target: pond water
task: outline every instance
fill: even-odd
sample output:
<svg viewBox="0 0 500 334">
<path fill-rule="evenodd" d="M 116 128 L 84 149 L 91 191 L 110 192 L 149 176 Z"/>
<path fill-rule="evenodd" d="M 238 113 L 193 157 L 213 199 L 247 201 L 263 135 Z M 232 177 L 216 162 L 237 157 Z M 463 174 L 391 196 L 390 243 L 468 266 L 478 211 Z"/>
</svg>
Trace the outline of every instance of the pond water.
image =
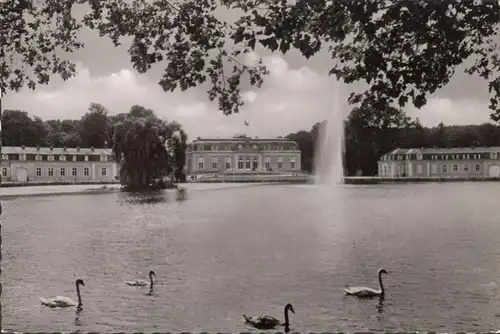
<svg viewBox="0 0 500 334">
<path fill-rule="evenodd" d="M 29 331 L 133 332 L 180 331 L 238 332 L 253 330 L 242 322 L 242 314 L 257 315 L 266 313 L 282 319 L 284 304 L 292 303 L 297 314 L 291 314 L 291 330 L 300 332 L 325 331 L 390 331 L 433 330 L 441 332 L 463 331 L 486 331 L 500 328 L 500 211 L 497 196 L 500 192 L 500 183 L 445 183 L 363 186 L 341 186 L 326 188 L 307 185 L 187 185 L 183 195 L 172 191 L 144 194 L 113 193 L 9 198 L 3 201 L 2 317 L 4 330 Z M 390 272 L 384 278 L 387 294 L 384 300 L 360 300 L 344 295 L 343 287 L 350 284 L 376 287 L 376 272 L 382 266 Z M 76 314 L 74 309 L 57 310 L 41 306 L 38 298 L 64 295 L 76 300 L 75 281 L 79 277 L 86 283 L 82 288 L 83 310 Z M 123 283 L 128 279 L 146 279 L 150 268 L 157 272 L 153 294 L 147 296 L 148 288 L 129 287 Z"/>
</svg>

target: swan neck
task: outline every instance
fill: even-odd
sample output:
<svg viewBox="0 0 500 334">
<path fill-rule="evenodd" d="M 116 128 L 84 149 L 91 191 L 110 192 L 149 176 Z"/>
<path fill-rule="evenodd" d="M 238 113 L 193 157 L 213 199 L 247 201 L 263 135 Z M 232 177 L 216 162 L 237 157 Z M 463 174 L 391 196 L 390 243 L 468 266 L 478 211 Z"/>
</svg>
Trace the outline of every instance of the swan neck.
<svg viewBox="0 0 500 334">
<path fill-rule="evenodd" d="M 76 286 L 78 301 L 78 305 L 79 307 L 82 306 L 82 301 L 81 297 L 79 284 L 77 282 Z"/>
<path fill-rule="evenodd" d="M 381 292 L 381 294 L 384 294 L 384 288 L 382 280 L 382 273 L 380 272 L 379 271 L 378 276 L 379 288 Z"/>
<path fill-rule="evenodd" d="M 285 306 L 284 312 L 284 316 L 285 320 L 284 325 L 287 326 L 289 325 L 289 309 L 286 307 Z"/>
</svg>

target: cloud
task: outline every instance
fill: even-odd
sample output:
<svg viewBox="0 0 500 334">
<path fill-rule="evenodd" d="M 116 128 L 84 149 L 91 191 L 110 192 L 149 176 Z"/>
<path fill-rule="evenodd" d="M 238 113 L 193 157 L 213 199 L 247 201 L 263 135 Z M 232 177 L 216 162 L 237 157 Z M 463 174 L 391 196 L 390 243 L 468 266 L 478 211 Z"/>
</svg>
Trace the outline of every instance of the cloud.
<svg viewBox="0 0 500 334">
<path fill-rule="evenodd" d="M 260 137 L 285 135 L 290 132 L 310 128 L 315 122 L 324 118 L 332 103 L 331 99 L 332 79 L 326 76 L 321 76 L 307 67 L 292 70 L 282 57 L 274 55 L 263 60 L 269 66 L 271 73 L 261 89 L 254 89 L 243 92 L 243 97 L 246 103 L 238 115 L 225 116 L 217 110 L 217 103 L 210 103 L 204 92 L 201 96 L 197 90 L 182 92 L 164 92 L 157 84 L 127 68 L 122 69 L 108 75 L 98 76 L 82 63 L 77 63 L 78 74 L 73 78 L 59 85 L 42 87 L 36 91 L 24 90 L 17 94 L 11 93 L 7 96 L 3 108 L 24 110 L 43 119 L 60 118 L 80 118 L 86 111 L 91 102 L 102 103 L 113 114 L 128 111 L 131 105 L 138 104 L 154 110 L 158 116 L 171 121 L 177 121 L 183 124 L 191 139 L 200 136 L 213 136 L 226 137 L 241 133 Z M 259 55 L 251 54 L 248 60 L 256 59 Z M 245 119 L 250 125 L 245 127 Z"/>
<path fill-rule="evenodd" d="M 421 122 L 424 126 L 434 126 L 442 122 L 446 125 L 457 125 L 480 124 L 486 122 L 491 122 L 489 117 L 491 110 L 488 108 L 487 101 L 479 101 L 470 97 L 459 99 L 454 99 L 436 96 L 431 98 L 427 104 L 419 110 L 411 107 L 407 108 L 407 114 L 413 118 L 418 117 Z"/>
<path fill-rule="evenodd" d="M 11 93 L 7 95 L 3 104 L 3 108 L 24 110 L 43 119 L 62 118 L 80 118 L 86 111 L 91 102 L 102 103 L 112 114 L 127 112 L 132 105 L 137 104 L 154 110 L 158 116 L 169 121 L 176 121 L 182 124 L 191 140 L 199 136 L 226 137 L 244 133 L 251 136 L 268 137 L 282 136 L 300 130 L 309 130 L 315 122 L 330 118 L 340 111 L 347 117 L 349 109 L 346 102 L 350 88 L 323 73 L 319 73 L 305 65 L 294 68 L 280 55 L 272 55 L 264 58 L 264 63 L 270 68 L 270 74 L 260 89 L 252 88 L 242 93 L 246 104 L 238 115 L 225 116 L 217 110 L 217 103 L 210 103 L 205 93 L 195 89 L 187 92 L 165 92 L 150 77 L 137 75 L 131 68 L 123 68 L 107 75 L 98 75 L 82 62 L 78 63 L 78 72 L 77 76 L 63 83 L 50 85 L 35 91 L 24 90 L 17 94 Z M 459 124 L 480 123 L 488 120 L 489 113 L 486 105 L 477 103 L 474 99 L 453 100 L 449 98 L 436 96 L 422 110 L 406 109 L 412 117 L 418 117 L 424 125 L 435 125 L 442 121 L 446 124 Z M 258 60 L 258 55 L 253 53 L 246 56 L 245 62 L 250 64 Z M 245 127 L 245 121 L 250 125 Z"/>
</svg>

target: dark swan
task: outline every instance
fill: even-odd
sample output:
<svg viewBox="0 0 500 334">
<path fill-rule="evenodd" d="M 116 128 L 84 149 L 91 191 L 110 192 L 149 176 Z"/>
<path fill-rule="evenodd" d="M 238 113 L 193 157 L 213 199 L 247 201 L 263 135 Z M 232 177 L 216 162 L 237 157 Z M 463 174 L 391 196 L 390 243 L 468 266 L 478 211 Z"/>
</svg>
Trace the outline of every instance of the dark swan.
<svg viewBox="0 0 500 334">
<path fill-rule="evenodd" d="M 271 316 L 266 315 L 262 315 L 258 317 L 254 316 L 250 316 L 243 315 L 245 322 L 249 324 L 258 329 L 273 329 L 279 325 L 284 326 L 287 328 L 289 327 L 289 317 L 288 312 L 290 311 L 293 313 L 295 313 L 292 305 L 289 302 L 284 309 L 284 314 L 285 322 L 282 323 L 277 319 Z"/>
</svg>

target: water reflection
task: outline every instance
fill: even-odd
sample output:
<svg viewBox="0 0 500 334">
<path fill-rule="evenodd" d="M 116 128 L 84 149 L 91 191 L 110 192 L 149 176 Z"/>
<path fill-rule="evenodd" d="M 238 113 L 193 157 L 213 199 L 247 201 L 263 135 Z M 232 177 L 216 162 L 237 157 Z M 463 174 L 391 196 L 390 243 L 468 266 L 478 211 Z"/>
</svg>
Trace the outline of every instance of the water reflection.
<svg viewBox="0 0 500 334">
<path fill-rule="evenodd" d="M 182 202 L 187 200 L 188 199 L 187 195 L 187 191 L 186 188 L 178 188 L 176 194 L 176 199 L 178 202 Z"/>
<path fill-rule="evenodd" d="M 80 315 L 82 311 L 82 307 L 80 306 L 79 306 L 76 311 L 75 313 L 75 317 L 74 324 L 76 326 L 82 326 L 80 319 Z"/>
<path fill-rule="evenodd" d="M 119 199 L 120 204 L 133 204 L 146 205 L 151 204 L 166 203 L 183 202 L 188 199 L 187 192 L 186 188 L 179 188 L 175 190 L 161 190 L 142 192 L 125 192 L 120 194 Z"/>
<path fill-rule="evenodd" d="M 383 314 L 384 306 L 384 296 L 380 296 L 378 302 L 376 306 L 377 310 L 377 312 L 381 314 L 382 312 Z"/>
</svg>

